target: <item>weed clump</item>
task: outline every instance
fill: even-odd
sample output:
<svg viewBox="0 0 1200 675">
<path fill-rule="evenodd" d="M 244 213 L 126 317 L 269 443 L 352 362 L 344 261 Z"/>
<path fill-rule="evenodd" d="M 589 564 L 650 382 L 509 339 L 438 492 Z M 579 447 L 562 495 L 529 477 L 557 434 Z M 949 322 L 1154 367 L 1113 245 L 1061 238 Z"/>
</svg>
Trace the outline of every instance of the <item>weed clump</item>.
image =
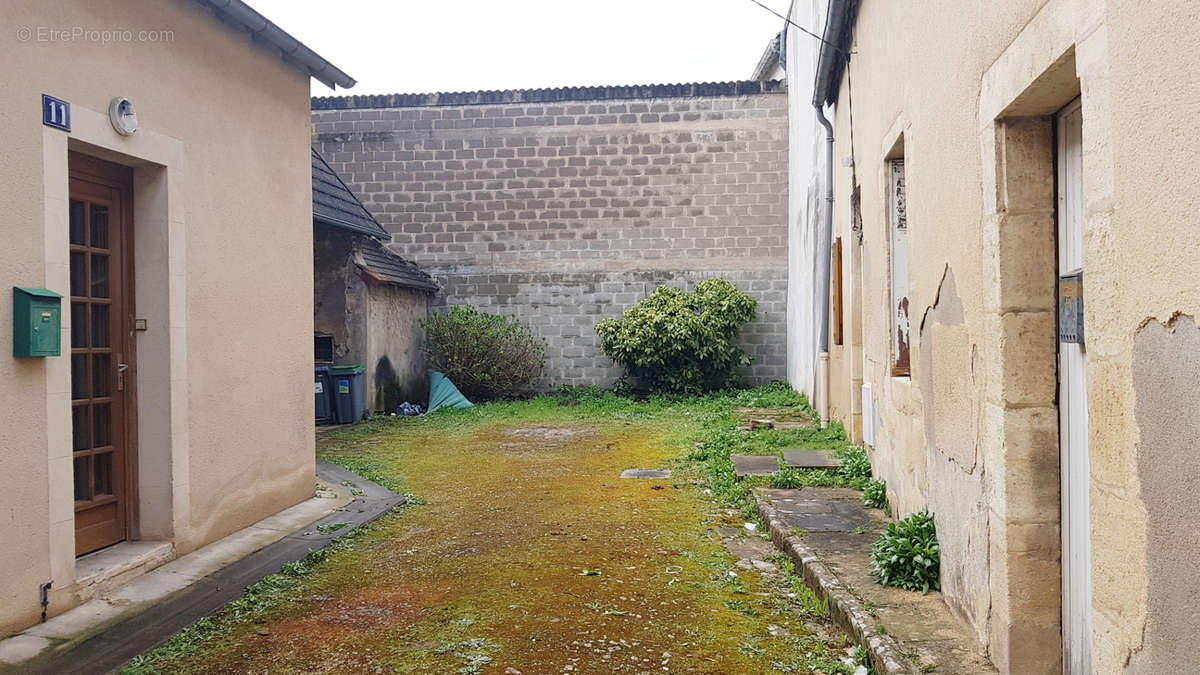
<svg viewBox="0 0 1200 675">
<path fill-rule="evenodd" d="M 871 478 L 871 467 L 869 459 L 864 449 L 860 447 L 850 447 L 836 453 L 841 462 L 839 473 L 852 488 L 862 489 Z"/>
<path fill-rule="evenodd" d="M 882 585 L 923 592 L 940 589 L 940 546 L 937 540 L 934 518 L 926 508 L 890 525 L 887 530 L 873 546 L 871 571 L 877 582 Z"/>
<path fill-rule="evenodd" d="M 877 480 L 869 480 L 863 489 L 863 502 L 865 506 L 872 508 L 887 509 L 888 507 L 886 491 L 886 482 Z"/>
</svg>

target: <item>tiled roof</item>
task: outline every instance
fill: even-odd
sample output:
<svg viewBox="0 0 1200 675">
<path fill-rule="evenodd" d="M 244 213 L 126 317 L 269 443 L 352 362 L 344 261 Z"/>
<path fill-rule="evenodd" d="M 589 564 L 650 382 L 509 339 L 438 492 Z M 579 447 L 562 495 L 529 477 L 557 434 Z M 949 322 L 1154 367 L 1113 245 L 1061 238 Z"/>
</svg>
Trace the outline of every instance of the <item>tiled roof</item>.
<svg viewBox="0 0 1200 675">
<path fill-rule="evenodd" d="M 312 149 L 312 160 L 313 217 L 315 221 L 373 237 L 390 238 L 388 233 L 368 211 L 314 148 Z"/>
<path fill-rule="evenodd" d="M 465 92 L 450 92 L 313 97 L 311 101 L 312 110 L 356 109 L 365 108 L 401 108 L 519 103 L 538 103 L 605 100 L 743 96 L 770 93 L 784 93 L 787 89 L 782 81 L 736 81 L 732 82 L 548 88 L 544 89 L 500 90 Z"/>
<path fill-rule="evenodd" d="M 355 253 L 355 262 L 363 272 L 378 282 L 404 286 L 434 293 L 439 290 L 437 283 L 414 263 L 399 256 L 374 239 L 363 238 L 357 245 Z"/>
</svg>

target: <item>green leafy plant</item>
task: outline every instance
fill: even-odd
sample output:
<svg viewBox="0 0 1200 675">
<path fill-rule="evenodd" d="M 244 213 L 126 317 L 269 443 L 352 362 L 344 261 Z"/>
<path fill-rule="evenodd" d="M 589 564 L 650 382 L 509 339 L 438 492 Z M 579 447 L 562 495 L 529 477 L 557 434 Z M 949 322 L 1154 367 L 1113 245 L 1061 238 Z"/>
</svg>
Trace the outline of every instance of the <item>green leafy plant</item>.
<svg viewBox="0 0 1200 675">
<path fill-rule="evenodd" d="M 863 487 L 863 502 L 865 506 L 882 509 L 888 507 L 886 489 L 886 481 L 871 480 Z"/>
<path fill-rule="evenodd" d="M 692 293 L 662 285 L 648 297 L 627 310 L 621 319 L 605 319 L 595 326 L 604 353 L 625 368 L 627 374 L 636 378 L 642 389 L 663 393 L 696 393 L 724 388 L 735 383 L 737 368 L 750 364 L 753 359 L 734 343 L 743 325 L 755 318 L 756 301 L 723 279 L 709 279 L 699 282 Z"/>
<path fill-rule="evenodd" d="M 940 590 L 940 547 L 937 540 L 934 518 L 926 508 L 890 525 L 887 530 L 873 546 L 871 570 L 872 574 L 881 585 L 921 591 Z"/>
<path fill-rule="evenodd" d="M 467 305 L 453 307 L 447 312 L 433 314 L 422 323 L 426 336 L 424 349 L 433 368 L 446 374 L 466 397 L 475 400 L 513 398 L 526 394 L 540 375 L 545 365 L 546 341 L 535 335 L 529 327 L 514 318 L 485 313 Z"/>
<path fill-rule="evenodd" d="M 788 489 L 799 488 L 806 484 L 805 477 L 800 470 L 784 466 L 770 476 L 770 487 L 780 489 Z"/>
<path fill-rule="evenodd" d="M 836 453 L 841 462 L 839 474 L 853 486 L 860 485 L 871 479 L 871 466 L 865 450 L 860 447 L 850 447 Z"/>
</svg>

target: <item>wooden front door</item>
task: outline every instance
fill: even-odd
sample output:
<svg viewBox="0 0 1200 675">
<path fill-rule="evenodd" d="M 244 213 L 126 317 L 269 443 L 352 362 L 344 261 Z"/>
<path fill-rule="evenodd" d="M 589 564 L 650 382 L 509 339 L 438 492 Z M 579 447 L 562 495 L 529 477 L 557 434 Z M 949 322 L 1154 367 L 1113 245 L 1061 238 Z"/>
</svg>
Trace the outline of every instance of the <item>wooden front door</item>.
<svg viewBox="0 0 1200 675">
<path fill-rule="evenodd" d="M 72 152 L 69 158 L 70 181 L 69 220 L 70 265 L 70 295 L 73 467 L 76 556 L 128 539 L 135 496 L 133 373 L 134 361 L 132 271 L 132 179 L 130 169 Z"/>
</svg>

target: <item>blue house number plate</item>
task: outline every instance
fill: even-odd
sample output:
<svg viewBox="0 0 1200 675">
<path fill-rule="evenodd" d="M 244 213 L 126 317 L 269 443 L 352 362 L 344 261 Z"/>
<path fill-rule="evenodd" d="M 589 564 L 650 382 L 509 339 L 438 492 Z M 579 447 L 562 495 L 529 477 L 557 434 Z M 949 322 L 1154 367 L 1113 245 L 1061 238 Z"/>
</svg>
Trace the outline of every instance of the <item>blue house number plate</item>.
<svg viewBox="0 0 1200 675">
<path fill-rule="evenodd" d="M 70 104 L 65 101 L 43 94 L 42 99 L 43 125 L 55 128 L 70 132 L 71 128 L 70 111 Z"/>
</svg>

